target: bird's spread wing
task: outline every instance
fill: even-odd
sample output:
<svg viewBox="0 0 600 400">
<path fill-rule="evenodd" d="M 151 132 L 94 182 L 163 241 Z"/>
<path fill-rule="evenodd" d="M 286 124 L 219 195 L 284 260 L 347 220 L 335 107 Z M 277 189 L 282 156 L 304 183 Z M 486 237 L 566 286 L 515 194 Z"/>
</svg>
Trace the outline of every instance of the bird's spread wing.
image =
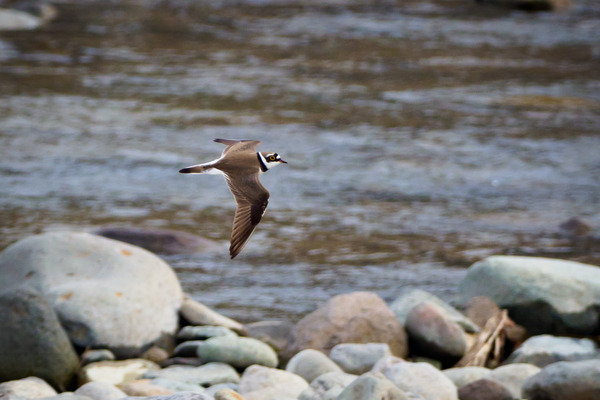
<svg viewBox="0 0 600 400">
<path fill-rule="evenodd" d="M 215 142 L 225 144 L 227 147 L 223 150 L 222 155 L 223 155 L 232 150 L 237 151 L 248 151 L 248 150 L 252 151 L 256 150 L 256 148 L 262 141 L 250 140 L 244 140 L 222 139 L 214 139 Z"/>
<path fill-rule="evenodd" d="M 257 173 L 239 177 L 224 176 L 231 192 L 235 198 L 237 206 L 233 224 L 230 246 L 230 255 L 232 259 L 239 254 L 242 249 L 249 239 L 264 214 L 268 204 L 269 194 L 268 190 L 261 184 Z"/>
</svg>

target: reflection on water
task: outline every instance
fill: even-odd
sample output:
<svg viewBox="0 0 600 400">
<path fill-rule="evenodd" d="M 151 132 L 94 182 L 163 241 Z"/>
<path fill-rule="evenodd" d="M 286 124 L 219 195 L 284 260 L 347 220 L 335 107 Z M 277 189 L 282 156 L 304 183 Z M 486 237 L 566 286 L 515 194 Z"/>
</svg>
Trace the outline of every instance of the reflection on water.
<svg viewBox="0 0 600 400">
<path fill-rule="evenodd" d="M 600 156 L 600 5 L 591 0 L 581 0 L 569 12 L 535 14 L 508 12 L 463 1 L 407 1 L 395 6 L 391 3 L 270 1 L 230 3 L 187 1 L 107 3 L 60 1 L 58 19 L 39 31 L 0 33 L 0 248 L 34 232 L 61 229 L 91 230 L 108 225 L 180 229 L 222 241 L 223 252 L 166 258 L 178 271 L 185 289 L 207 304 L 244 321 L 266 318 L 298 318 L 335 293 L 370 289 L 391 300 L 402 286 L 418 286 L 450 300 L 468 264 L 491 253 L 551 255 L 599 263 L 600 256 L 593 252 L 575 252 L 558 234 L 558 224 L 577 215 L 593 226 L 600 227 Z M 177 175 L 180 167 L 216 157 L 222 148 L 210 140 L 216 137 L 261 139 L 261 150 L 277 150 L 290 163 L 261 177 L 272 194 L 267 214 L 244 252 L 234 261 L 228 260 L 226 248 L 235 204 L 221 177 Z"/>
</svg>

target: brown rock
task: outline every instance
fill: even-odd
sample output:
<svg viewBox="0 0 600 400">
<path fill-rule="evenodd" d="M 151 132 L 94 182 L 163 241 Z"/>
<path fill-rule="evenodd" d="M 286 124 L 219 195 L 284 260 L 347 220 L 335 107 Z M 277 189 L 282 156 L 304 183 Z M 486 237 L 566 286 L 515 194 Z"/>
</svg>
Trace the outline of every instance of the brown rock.
<svg viewBox="0 0 600 400">
<path fill-rule="evenodd" d="M 379 296 L 370 292 L 354 292 L 333 297 L 322 306 L 300 320 L 294 328 L 294 340 L 287 349 L 286 356 L 290 357 L 301 350 L 310 348 L 318 350 L 326 354 L 336 345 L 340 343 L 387 343 L 390 347 L 392 353 L 400 357 L 404 357 L 408 354 L 407 338 L 404 329 L 397 320 L 393 312 Z"/>
<path fill-rule="evenodd" d="M 513 400 L 513 397 L 510 391 L 501 384 L 495 381 L 483 378 L 485 379 L 480 379 L 461 387 L 458 391 L 459 400 Z"/>
</svg>

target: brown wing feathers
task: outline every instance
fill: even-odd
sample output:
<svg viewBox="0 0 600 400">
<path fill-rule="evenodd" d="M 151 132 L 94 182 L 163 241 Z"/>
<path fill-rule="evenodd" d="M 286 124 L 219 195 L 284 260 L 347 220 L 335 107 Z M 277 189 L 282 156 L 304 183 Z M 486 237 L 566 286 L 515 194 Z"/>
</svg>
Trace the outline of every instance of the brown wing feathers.
<svg viewBox="0 0 600 400">
<path fill-rule="evenodd" d="M 259 181 L 258 174 L 242 177 L 233 178 L 229 175 L 225 175 L 225 179 L 231 192 L 234 196 L 237 203 L 237 207 L 233 223 L 230 247 L 230 255 L 232 259 L 237 256 L 249 239 L 251 235 L 260 221 L 268 205 L 269 193 Z"/>
</svg>

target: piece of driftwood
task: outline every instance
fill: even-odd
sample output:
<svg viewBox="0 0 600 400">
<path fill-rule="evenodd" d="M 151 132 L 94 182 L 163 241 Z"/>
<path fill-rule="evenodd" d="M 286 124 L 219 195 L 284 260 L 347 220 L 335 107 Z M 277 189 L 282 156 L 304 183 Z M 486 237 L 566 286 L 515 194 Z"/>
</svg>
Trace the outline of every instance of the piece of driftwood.
<svg viewBox="0 0 600 400">
<path fill-rule="evenodd" d="M 467 352 L 463 357 L 456 365 L 456 367 L 473 366 L 477 366 L 493 368 L 499 365 L 502 359 L 506 342 L 506 328 L 514 325 L 514 322 L 508 318 L 507 310 L 501 310 L 492 317 L 488 319 L 483 330 L 479 334 L 475 343 Z"/>
</svg>

